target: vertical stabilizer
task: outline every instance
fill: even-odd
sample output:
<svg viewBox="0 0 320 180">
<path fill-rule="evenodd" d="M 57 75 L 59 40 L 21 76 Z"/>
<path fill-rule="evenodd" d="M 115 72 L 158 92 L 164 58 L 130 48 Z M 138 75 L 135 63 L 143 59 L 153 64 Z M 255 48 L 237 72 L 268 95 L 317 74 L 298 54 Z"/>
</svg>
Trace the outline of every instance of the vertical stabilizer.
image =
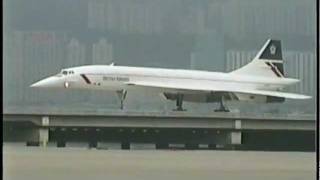
<svg viewBox="0 0 320 180">
<path fill-rule="evenodd" d="M 239 74 L 257 76 L 276 77 L 280 78 L 284 77 L 283 59 L 282 56 L 281 42 L 280 40 L 276 40 L 268 39 L 264 45 L 251 62 L 244 66 L 230 73 L 233 74 Z"/>
</svg>

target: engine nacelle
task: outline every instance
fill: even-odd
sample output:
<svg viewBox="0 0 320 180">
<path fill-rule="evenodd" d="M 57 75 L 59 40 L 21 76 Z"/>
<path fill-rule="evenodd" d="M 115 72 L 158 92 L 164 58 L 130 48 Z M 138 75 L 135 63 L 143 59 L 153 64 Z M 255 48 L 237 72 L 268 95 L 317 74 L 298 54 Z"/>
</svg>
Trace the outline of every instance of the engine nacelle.
<svg viewBox="0 0 320 180">
<path fill-rule="evenodd" d="M 281 103 L 285 101 L 285 98 L 279 97 L 270 96 L 260 95 L 253 95 L 241 93 L 237 93 L 235 95 L 238 97 L 238 101 L 250 102 L 259 103 Z"/>
<path fill-rule="evenodd" d="M 240 101 L 258 103 L 281 103 L 285 101 L 285 98 L 269 96 L 261 95 L 253 95 L 241 93 L 231 93 L 211 92 L 213 93 L 209 93 L 189 94 L 183 94 L 183 99 L 184 101 L 195 102 L 212 103 L 210 102 L 219 102 L 222 95 L 224 101 Z M 176 100 L 177 98 L 177 94 L 175 93 L 163 93 L 164 97 L 169 100 Z"/>
</svg>

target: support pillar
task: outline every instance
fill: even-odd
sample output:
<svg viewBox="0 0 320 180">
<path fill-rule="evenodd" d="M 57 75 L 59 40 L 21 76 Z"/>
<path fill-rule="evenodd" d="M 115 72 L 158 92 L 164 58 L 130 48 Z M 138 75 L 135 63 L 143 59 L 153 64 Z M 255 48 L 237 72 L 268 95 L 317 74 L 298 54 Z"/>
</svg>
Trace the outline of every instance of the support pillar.
<svg viewBox="0 0 320 180">
<path fill-rule="evenodd" d="M 42 127 L 40 127 L 39 131 L 38 129 L 39 133 L 39 143 L 42 147 L 46 147 L 49 140 L 49 127 L 48 129 L 49 123 L 49 117 L 47 116 L 45 116 L 41 118 L 42 122 L 41 120 Z"/>
<path fill-rule="evenodd" d="M 47 128 L 41 128 L 37 131 L 39 131 L 39 141 L 42 147 L 46 147 L 49 140 L 49 129 Z"/>
<path fill-rule="evenodd" d="M 242 134 L 241 130 L 242 128 L 242 124 L 241 120 L 235 120 L 234 128 L 237 130 L 233 132 L 231 132 L 231 144 L 235 145 L 239 145 L 242 144 Z"/>
<path fill-rule="evenodd" d="M 235 132 L 231 132 L 230 135 L 230 140 L 232 145 L 238 145 L 242 144 L 242 133 L 239 131 Z"/>
<path fill-rule="evenodd" d="M 232 131 L 228 132 L 227 139 L 227 146 L 233 148 L 231 149 L 235 149 L 238 146 L 242 144 L 242 134 L 241 130 L 242 130 L 241 124 L 241 120 L 235 120 L 234 123 L 234 130 L 230 130 Z"/>
</svg>

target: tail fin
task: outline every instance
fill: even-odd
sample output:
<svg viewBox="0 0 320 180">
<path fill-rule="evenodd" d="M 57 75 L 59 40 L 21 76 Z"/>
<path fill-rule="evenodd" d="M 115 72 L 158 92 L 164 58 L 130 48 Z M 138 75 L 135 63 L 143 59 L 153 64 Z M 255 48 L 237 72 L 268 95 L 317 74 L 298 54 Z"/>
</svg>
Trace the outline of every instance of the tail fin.
<svg viewBox="0 0 320 180">
<path fill-rule="evenodd" d="M 233 74 L 240 74 L 247 75 L 260 76 L 273 77 L 277 77 L 281 78 L 284 77 L 284 72 L 282 55 L 281 42 L 280 40 L 276 40 L 268 39 L 262 48 L 251 62 L 244 66 L 230 73 Z"/>
</svg>

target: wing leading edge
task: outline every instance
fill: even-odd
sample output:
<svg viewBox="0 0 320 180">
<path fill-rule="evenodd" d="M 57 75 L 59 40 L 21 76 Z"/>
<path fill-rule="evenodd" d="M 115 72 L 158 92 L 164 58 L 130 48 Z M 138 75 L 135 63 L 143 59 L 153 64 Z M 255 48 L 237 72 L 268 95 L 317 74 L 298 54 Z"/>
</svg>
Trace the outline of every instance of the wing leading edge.
<svg viewBox="0 0 320 180">
<path fill-rule="evenodd" d="M 224 87 L 220 87 L 202 86 L 198 86 L 185 84 L 173 83 L 175 84 L 169 83 L 149 82 L 129 82 L 131 83 L 127 83 L 127 85 L 144 87 L 155 88 L 160 88 L 173 90 L 180 91 L 199 91 L 212 92 L 210 91 L 219 92 L 226 92 L 241 93 L 248 94 L 263 95 L 270 96 L 287 98 L 292 99 L 308 99 L 312 97 L 310 96 L 299 94 L 291 93 L 275 91 L 260 90 L 244 89 L 240 89 Z"/>
</svg>

